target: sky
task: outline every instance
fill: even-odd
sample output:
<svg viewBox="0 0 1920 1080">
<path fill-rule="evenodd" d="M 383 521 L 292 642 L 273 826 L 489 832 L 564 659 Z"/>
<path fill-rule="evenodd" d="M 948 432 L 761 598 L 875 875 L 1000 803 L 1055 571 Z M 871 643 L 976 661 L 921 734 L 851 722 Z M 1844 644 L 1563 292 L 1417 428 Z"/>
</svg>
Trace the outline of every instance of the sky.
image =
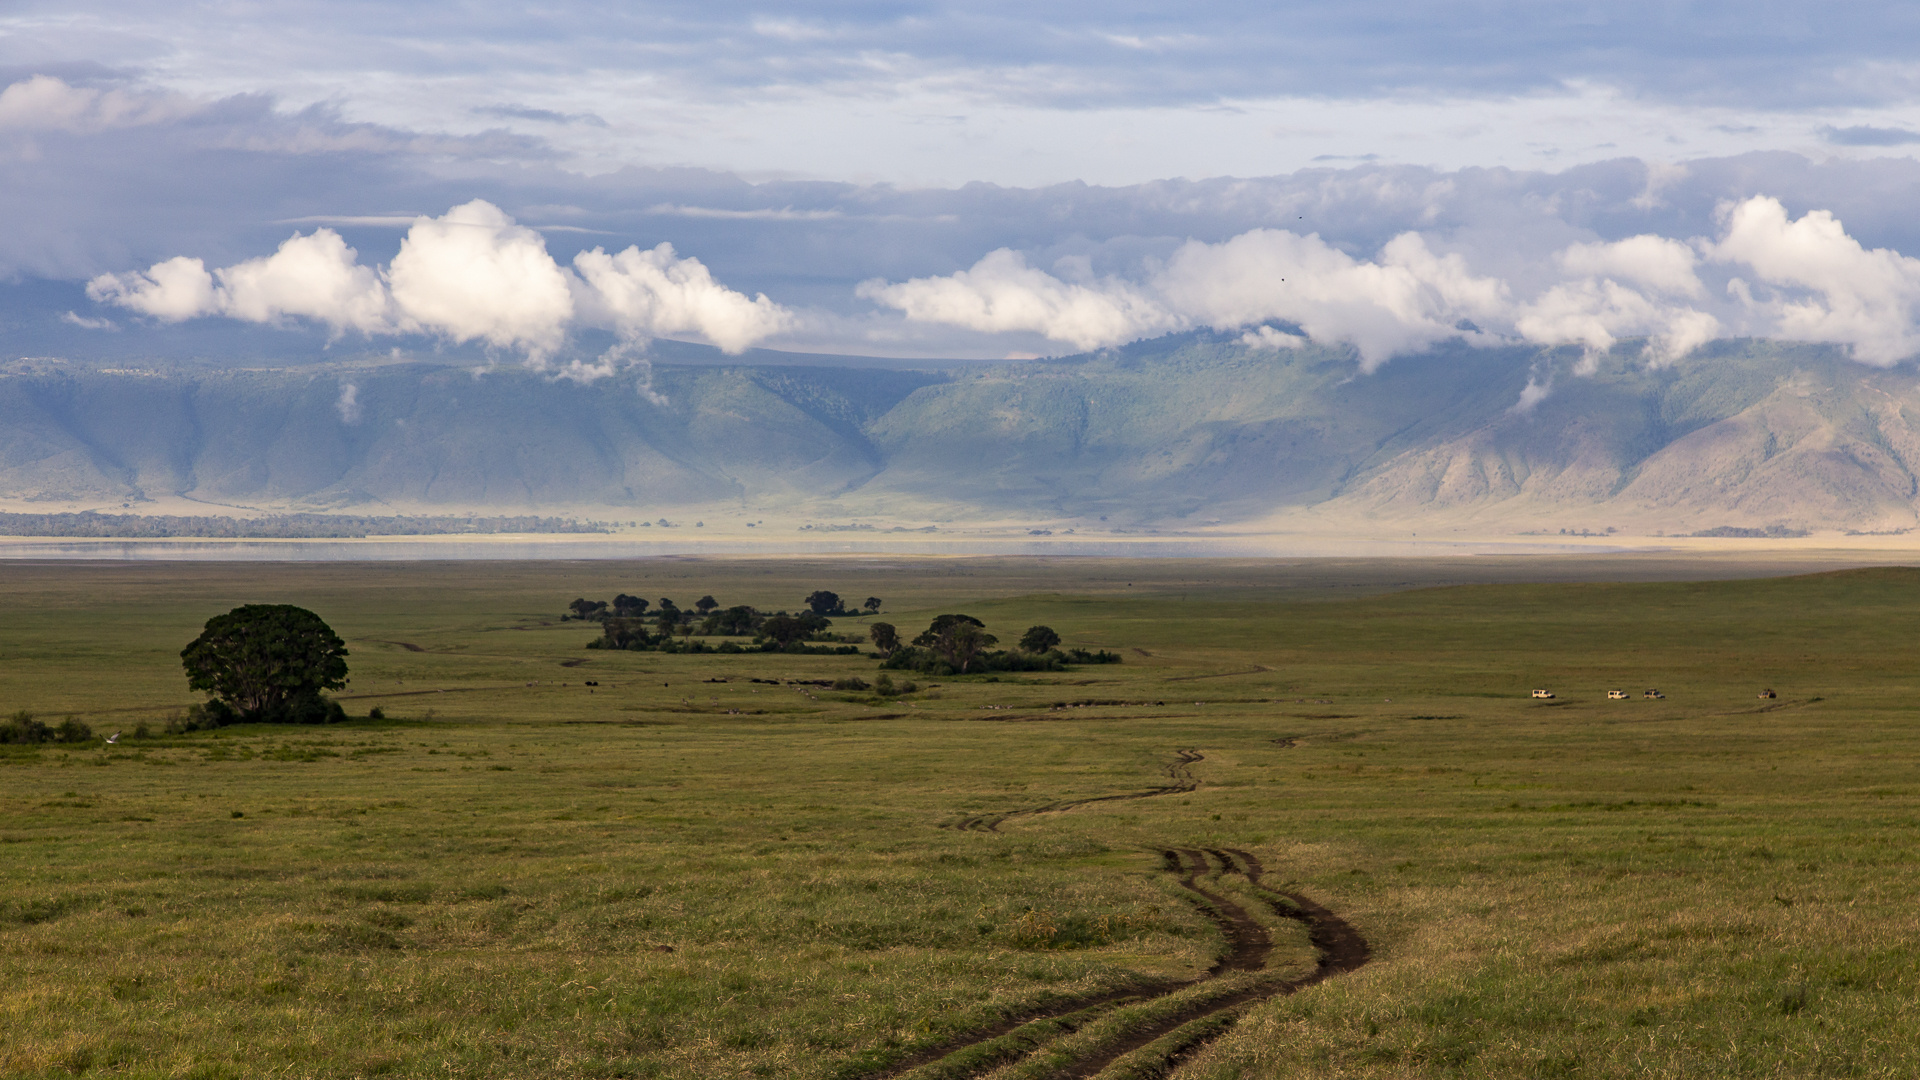
<svg viewBox="0 0 1920 1080">
<path fill-rule="evenodd" d="M 1650 363 L 1675 363 L 1715 336 L 1765 336 L 1836 342 L 1865 364 L 1893 364 L 1920 350 L 1920 228 L 1909 209 L 1920 192 L 1920 9 L 1894 4 L 1729 3 L 789 4 L 770 8 L 721 3 L 101 3 L 16 0 L 0 11 L 0 305 L 0 320 L 24 347 L 55 351 L 110 340 L 158 349 L 229 326 L 249 348 L 457 347 L 498 353 L 588 379 L 658 339 L 868 355 L 997 357 L 1065 354 L 1205 326 L 1275 349 L 1309 338 L 1350 344 L 1362 369 L 1450 337 L 1607 350 L 1635 342 Z"/>
</svg>

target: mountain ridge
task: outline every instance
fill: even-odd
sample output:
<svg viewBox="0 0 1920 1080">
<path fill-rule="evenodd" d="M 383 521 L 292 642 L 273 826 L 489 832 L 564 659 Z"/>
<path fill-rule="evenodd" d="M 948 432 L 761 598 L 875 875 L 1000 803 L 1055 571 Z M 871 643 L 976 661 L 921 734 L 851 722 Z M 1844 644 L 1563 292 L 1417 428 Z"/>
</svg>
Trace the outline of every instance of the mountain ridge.
<svg viewBox="0 0 1920 1080">
<path fill-rule="evenodd" d="M 1361 374 L 1345 348 L 1260 349 L 1226 335 L 1197 332 L 1061 359 L 945 369 L 654 362 L 586 382 L 516 366 L 477 367 L 391 359 L 250 368 L 22 361 L 0 366 L 0 502 L 131 510 L 169 500 L 273 511 L 612 511 L 638 517 L 699 507 L 925 522 L 991 518 L 1140 525 L 1213 522 L 1270 523 L 1304 512 L 1362 522 L 1452 521 L 1516 529 L 1595 522 L 1674 531 L 1728 527 L 1906 529 L 1920 517 L 1920 373 L 1858 365 L 1830 347 L 1759 341 L 1719 341 L 1676 365 L 1649 367 L 1629 341 L 1602 358 L 1567 349 L 1442 347 Z"/>
</svg>

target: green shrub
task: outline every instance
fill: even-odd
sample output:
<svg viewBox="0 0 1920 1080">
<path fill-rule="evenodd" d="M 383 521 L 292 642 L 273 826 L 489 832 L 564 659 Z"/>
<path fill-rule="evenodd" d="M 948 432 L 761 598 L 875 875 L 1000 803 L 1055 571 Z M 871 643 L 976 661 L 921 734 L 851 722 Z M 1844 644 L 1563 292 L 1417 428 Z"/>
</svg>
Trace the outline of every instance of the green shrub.
<svg viewBox="0 0 1920 1080">
<path fill-rule="evenodd" d="M 211 729 L 222 725 L 221 715 L 231 715 L 231 711 L 218 703 L 208 705 L 198 704 L 189 707 L 184 713 L 177 714 L 165 721 L 164 730 L 166 734 L 181 734 L 194 731 Z M 215 705 L 222 711 L 216 712 Z"/>
<path fill-rule="evenodd" d="M 80 743 L 90 741 L 94 736 L 90 726 L 70 716 L 55 726 L 50 726 L 34 718 L 33 714 L 25 710 L 19 710 L 0 723 L 0 744 Z"/>
<path fill-rule="evenodd" d="M 0 744 L 35 744 L 51 741 L 52 731 L 47 725 L 35 719 L 31 713 L 25 710 L 19 710 L 0 723 Z"/>
</svg>

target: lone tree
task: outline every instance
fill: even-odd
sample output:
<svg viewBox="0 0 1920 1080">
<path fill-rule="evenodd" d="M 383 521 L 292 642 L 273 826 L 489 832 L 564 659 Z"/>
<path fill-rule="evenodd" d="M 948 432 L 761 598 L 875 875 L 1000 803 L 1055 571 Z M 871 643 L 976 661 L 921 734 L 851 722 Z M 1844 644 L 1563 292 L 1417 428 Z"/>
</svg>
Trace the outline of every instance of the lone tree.
<svg viewBox="0 0 1920 1080">
<path fill-rule="evenodd" d="M 877 652 L 883 657 L 889 656 L 898 649 L 901 643 L 896 627 L 891 623 L 877 622 L 870 625 L 869 636 Z"/>
<path fill-rule="evenodd" d="M 1036 625 L 1028 629 L 1019 641 L 1018 645 L 1021 650 L 1031 653 L 1043 653 L 1059 645 L 1062 639 L 1052 628 L 1042 625 Z"/>
<path fill-rule="evenodd" d="M 870 614 L 877 613 L 882 605 L 883 601 L 878 597 L 870 596 L 863 602 L 863 608 Z"/>
<path fill-rule="evenodd" d="M 927 630 L 913 640 L 914 645 L 930 649 L 940 656 L 957 672 L 964 674 L 971 663 L 982 652 L 997 642 L 998 638 L 984 631 L 984 623 L 977 619 L 963 614 L 943 614 L 935 618 Z"/>
<path fill-rule="evenodd" d="M 348 670 L 346 645 L 317 614 L 292 605 L 246 605 L 208 620 L 201 635 L 180 653 L 191 689 L 210 693 L 224 722 L 321 722 L 345 718 L 338 705 L 324 700 L 321 691 L 344 687 Z"/>
<path fill-rule="evenodd" d="M 805 600 L 806 605 L 813 613 L 824 616 L 843 614 L 842 601 L 838 594 L 828 590 L 818 590 L 807 596 Z"/>
<path fill-rule="evenodd" d="M 699 615 L 704 617 L 710 614 L 721 605 L 711 594 L 703 596 L 696 601 L 694 605 Z"/>
</svg>

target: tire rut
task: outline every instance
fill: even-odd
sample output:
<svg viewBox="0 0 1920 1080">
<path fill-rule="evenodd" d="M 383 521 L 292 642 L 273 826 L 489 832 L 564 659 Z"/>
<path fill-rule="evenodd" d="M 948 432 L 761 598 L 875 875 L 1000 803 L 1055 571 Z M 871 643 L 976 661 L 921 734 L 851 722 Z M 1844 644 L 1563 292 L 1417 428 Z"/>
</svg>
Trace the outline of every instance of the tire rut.
<svg viewBox="0 0 1920 1080">
<path fill-rule="evenodd" d="M 1263 866 L 1252 853 L 1236 848 L 1172 848 L 1161 851 L 1163 865 L 1222 934 L 1226 947 L 1204 975 L 1196 979 L 1138 984 L 1058 1001 L 1009 1016 L 943 1044 L 925 1048 L 865 1076 L 872 1080 L 900 1077 L 1003 1038 L 1009 1045 L 973 1057 L 964 1074 L 972 1078 L 1029 1056 L 1118 1006 L 1149 1003 L 1230 975 L 1264 971 L 1273 947 L 1271 933 L 1239 903 L 1207 883 L 1217 861 L 1221 874 L 1239 874 L 1275 915 L 1302 923 L 1319 958 L 1313 972 L 1287 981 L 1264 981 L 1225 994 L 1199 999 L 1094 1046 L 1050 1074 L 1057 1080 L 1090 1080 L 1122 1057 L 1157 1045 L 1158 1065 L 1168 1070 L 1227 1031 L 1242 1013 L 1261 1002 L 1297 991 L 1367 964 L 1371 951 L 1363 936 L 1341 917 L 1302 894 L 1265 885 Z M 992 830 L 1013 816 L 1055 812 L 1098 801 L 1146 797 L 1197 788 L 1188 767 L 1204 756 L 1184 749 L 1166 771 L 1178 785 L 968 819 L 956 827 Z M 1008 1038 L 1030 1026 L 1037 1028 L 1025 1038 Z M 1227 1025 L 1198 1025 L 1209 1020 L 1226 1019 Z"/>
<path fill-rule="evenodd" d="M 1026 1026 L 1120 1004 L 1152 1001 L 1232 972 L 1260 970 L 1271 950 L 1271 935 L 1238 904 L 1199 884 L 1199 879 L 1212 871 L 1205 854 L 1195 849 L 1174 849 L 1161 852 L 1164 868 L 1175 875 L 1180 885 L 1202 900 L 1196 906 L 1214 922 L 1229 946 L 1202 977 L 1188 980 L 1145 982 L 1094 994 L 1063 999 L 1038 1008 L 1025 1010 L 948 1042 L 916 1052 L 878 1072 L 864 1074 L 871 1080 L 896 1077 L 1013 1033 Z M 1022 1057 L 1039 1046 L 1010 1047 L 1011 1052 L 975 1062 L 974 1075 Z"/>
<path fill-rule="evenodd" d="M 1256 665 L 1248 669 L 1195 675 L 1172 677 L 1165 680 L 1171 682 L 1192 681 L 1268 672 L 1272 669 L 1262 665 Z"/>
<path fill-rule="evenodd" d="M 1129 800 L 1192 792 L 1198 788 L 1198 782 L 1191 774 L 1190 766 L 1205 759 L 1197 750 L 1178 750 L 1176 760 L 1165 767 L 1164 771 L 1171 783 L 1137 791 L 1072 800 L 1062 800 L 1042 806 L 968 817 L 944 827 L 967 831 L 997 832 L 1001 824 L 1016 817 L 1063 812 L 1077 807 L 1105 802 Z"/>
<path fill-rule="evenodd" d="M 1090 1080 L 1120 1058 L 1158 1043 L 1198 1021 L 1231 1014 L 1232 1019 L 1260 1002 L 1284 996 L 1363 966 L 1370 958 L 1370 948 L 1362 935 L 1343 919 L 1321 905 L 1296 892 L 1274 889 L 1259 881 L 1265 870 L 1253 854 L 1239 849 L 1207 849 L 1230 871 L 1243 875 L 1253 887 L 1272 896 L 1266 903 L 1276 915 L 1303 923 L 1319 958 L 1314 971 L 1296 979 L 1250 987 L 1226 996 L 1201 1001 L 1132 1031 L 1052 1074 L 1060 1080 Z M 1226 1028 L 1197 1032 L 1193 1037 L 1162 1047 L 1160 1065 L 1168 1070 L 1226 1032 Z"/>
</svg>

